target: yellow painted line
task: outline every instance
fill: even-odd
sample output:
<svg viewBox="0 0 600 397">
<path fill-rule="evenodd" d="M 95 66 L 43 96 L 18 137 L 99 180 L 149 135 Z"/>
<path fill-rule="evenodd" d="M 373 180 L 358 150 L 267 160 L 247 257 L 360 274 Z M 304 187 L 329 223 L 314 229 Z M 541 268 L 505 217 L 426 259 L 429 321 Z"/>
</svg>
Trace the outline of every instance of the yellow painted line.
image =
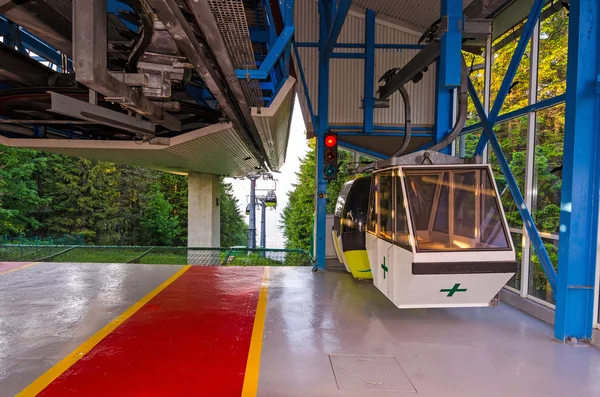
<svg viewBox="0 0 600 397">
<path fill-rule="evenodd" d="M 32 262 L 34 263 L 29 263 L 19 267 L 15 268 L 2 272 L 0 272 L 0 275 L 4 275 L 9 273 L 24 269 L 40 263 L 42 262 Z"/>
<path fill-rule="evenodd" d="M 265 267 L 254 321 L 248 358 L 246 368 L 242 392 L 242 397 L 252 397 L 257 396 L 262 348 L 265 322 L 268 296 L 268 286 L 270 271 L 270 267 Z"/>
<path fill-rule="evenodd" d="M 120 325 L 134 314 L 154 297 L 172 283 L 192 266 L 187 265 L 157 287 L 100 330 L 59 362 L 43 374 L 17 395 L 15 397 L 24 397 L 35 396 L 39 393 L 80 359 Z"/>
</svg>

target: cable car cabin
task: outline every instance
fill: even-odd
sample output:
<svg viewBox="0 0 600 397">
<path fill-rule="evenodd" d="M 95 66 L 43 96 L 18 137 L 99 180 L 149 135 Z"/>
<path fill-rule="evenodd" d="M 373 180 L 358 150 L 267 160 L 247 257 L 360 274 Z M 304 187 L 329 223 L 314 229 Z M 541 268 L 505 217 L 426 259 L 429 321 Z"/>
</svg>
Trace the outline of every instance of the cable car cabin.
<svg viewBox="0 0 600 397">
<path fill-rule="evenodd" d="M 471 307 L 488 306 L 494 297 L 515 273 L 517 267 L 515 253 L 490 167 L 486 165 L 467 164 L 429 165 L 398 165 L 374 171 L 371 184 L 366 236 L 366 246 L 375 284 L 398 308 Z"/>
<path fill-rule="evenodd" d="M 357 179 L 347 182 L 342 188 L 336 204 L 334 221 L 334 225 L 332 231 L 332 239 L 334 248 L 339 261 L 344 264 L 347 271 L 352 273 L 355 278 L 368 279 L 372 279 L 371 269 L 369 263 L 365 242 L 365 229 L 369 199 L 369 193 L 371 182 L 371 176 L 357 178 Z"/>
</svg>

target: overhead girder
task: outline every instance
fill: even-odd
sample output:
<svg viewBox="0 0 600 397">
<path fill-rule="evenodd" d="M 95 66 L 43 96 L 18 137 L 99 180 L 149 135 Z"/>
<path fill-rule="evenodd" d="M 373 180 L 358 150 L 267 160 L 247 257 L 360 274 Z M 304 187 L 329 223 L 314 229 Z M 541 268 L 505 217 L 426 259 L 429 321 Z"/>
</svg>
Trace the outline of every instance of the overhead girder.
<svg viewBox="0 0 600 397">
<path fill-rule="evenodd" d="M 260 138 L 251 118 L 248 106 L 235 72 L 229 73 L 218 66 L 227 67 L 226 63 L 219 58 L 225 58 L 225 54 L 219 53 L 217 58 L 212 54 L 207 46 L 199 41 L 192 27 L 187 21 L 178 4 L 172 0 L 148 0 L 149 5 L 155 10 L 157 16 L 163 23 L 184 55 L 186 56 L 236 129 L 260 163 L 267 167 L 271 167 L 264 148 L 261 143 Z M 220 50 L 224 44 L 219 44 L 218 39 L 213 35 L 214 31 L 209 26 L 203 28 L 211 38 L 205 37 L 209 45 L 215 43 Z M 193 8 L 195 14 L 202 10 L 200 8 Z M 201 16 L 199 20 L 204 21 L 208 16 Z M 228 63 L 232 66 L 230 59 Z M 212 27 L 216 29 L 216 24 Z"/>
</svg>

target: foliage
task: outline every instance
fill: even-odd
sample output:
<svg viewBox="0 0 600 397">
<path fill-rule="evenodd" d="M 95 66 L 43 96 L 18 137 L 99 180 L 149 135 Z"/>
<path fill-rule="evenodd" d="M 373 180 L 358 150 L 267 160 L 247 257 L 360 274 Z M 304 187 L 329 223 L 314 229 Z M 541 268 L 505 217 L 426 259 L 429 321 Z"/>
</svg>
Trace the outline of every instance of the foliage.
<svg viewBox="0 0 600 397">
<path fill-rule="evenodd" d="M 314 139 L 309 142 L 309 150 L 301 161 L 300 169 L 296 174 L 298 180 L 288 198 L 288 203 L 284 209 L 281 221 L 281 225 L 286 241 L 286 248 L 293 248 L 310 250 L 311 244 L 315 196 L 315 176 L 316 169 L 315 158 L 316 152 Z M 333 214 L 337 198 L 344 183 L 351 178 L 349 174 L 348 167 L 352 161 L 351 153 L 340 148 L 339 153 L 339 173 L 337 179 L 329 182 L 327 188 L 327 200 L 326 209 L 328 214 Z"/>
<path fill-rule="evenodd" d="M 0 232 L 5 241 L 16 242 L 28 241 L 22 237 L 36 235 L 32 241 L 49 244 L 72 243 L 77 240 L 77 244 L 116 245 L 185 245 L 187 240 L 187 177 L 157 171 L 55 154 L 49 154 L 28 150 L 0 146 Z M 221 242 L 228 245 L 245 245 L 247 238 L 247 227 L 239 211 L 230 185 L 221 183 Z"/>
<path fill-rule="evenodd" d="M 151 196 L 144 211 L 141 215 L 140 228 L 140 236 L 139 241 L 144 245 L 148 245 L 152 246 L 157 245 L 170 245 L 175 237 L 180 234 L 178 216 L 173 214 L 173 207 L 166 199 L 158 184 L 154 184 Z"/>
<path fill-rule="evenodd" d="M 35 216 L 36 208 L 45 205 L 49 200 L 40 197 L 38 193 L 38 186 L 36 182 L 38 171 L 45 168 L 45 160 L 37 158 L 35 151 L 17 149 L 9 147 L 0 147 L 0 234 L 18 234 L 28 230 L 37 230 L 41 224 Z"/>
</svg>

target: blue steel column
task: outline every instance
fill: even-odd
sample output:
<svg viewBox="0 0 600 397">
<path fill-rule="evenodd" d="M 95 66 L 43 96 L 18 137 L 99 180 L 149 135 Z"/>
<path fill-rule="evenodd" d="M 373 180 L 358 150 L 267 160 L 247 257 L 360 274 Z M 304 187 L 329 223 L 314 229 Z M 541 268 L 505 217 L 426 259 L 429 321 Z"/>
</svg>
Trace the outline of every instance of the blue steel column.
<svg viewBox="0 0 600 397">
<path fill-rule="evenodd" d="M 375 61 L 375 30 L 376 26 L 375 13 L 373 10 L 367 10 L 365 17 L 365 53 L 364 76 L 363 116 L 364 122 L 364 133 L 373 133 L 374 115 L 374 91 Z"/>
<path fill-rule="evenodd" d="M 447 23 L 447 30 L 440 38 L 441 49 L 440 56 L 436 69 L 437 83 L 436 107 L 435 112 L 435 142 L 441 142 L 453 128 L 452 120 L 453 104 L 453 90 L 460 86 L 462 54 L 462 36 L 461 27 L 463 3 L 462 0 L 441 0 L 441 18 L 446 17 Z M 449 145 L 440 152 L 450 154 L 451 147 Z"/>
<path fill-rule="evenodd" d="M 560 340 L 571 337 L 590 339 L 593 325 L 594 290 L 598 228 L 598 209 L 600 197 L 600 174 L 599 170 L 600 152 L 600 120 L 598 116 L 600 109 L 600 29 L 597 25 L 600 21 L 600 7 L 597 0 L 573 0 L 570 7 L 567 79 L 567 91 L 562 180 L 558 276 L 556 299 L 555 337 Z"/>
<path fill-rule="evenodd" d="M 325 270 L 325 252 L 326 244 L 325 240 L 326 232 L 326 197 L 327 183 L 324 178 L 323 169 L 323 156 L 324 150 L 323 137 L 328 128 L 329 73 L 329 57 L 325 57 L 319 56 L 318 95 L 318 114 L 317 118 L 318 124 L 315 128 L 316 132 L 316 192 L 315 200 L 316 204 L 315 229 L 315 239 L 314 239 L 316 267 L 319 270 Z M 324 0 L 319 0 L 320 27 L 319 48 L 319 55 L 323 54 L 329 33 L 327 26 L 329 25 L 326 14 Z"/>
</svg>

